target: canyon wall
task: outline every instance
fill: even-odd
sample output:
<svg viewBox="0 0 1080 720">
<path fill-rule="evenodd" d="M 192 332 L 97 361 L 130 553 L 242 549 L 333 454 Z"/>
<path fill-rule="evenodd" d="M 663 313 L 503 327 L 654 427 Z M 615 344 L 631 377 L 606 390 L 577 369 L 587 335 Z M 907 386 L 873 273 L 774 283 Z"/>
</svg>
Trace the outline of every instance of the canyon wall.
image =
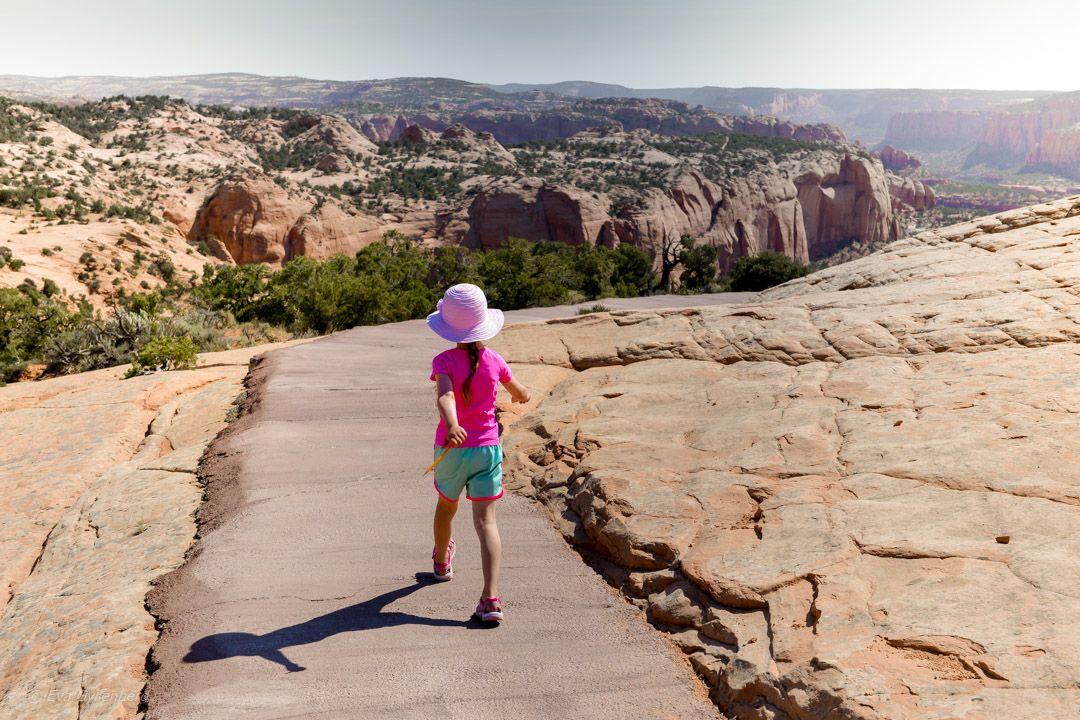
<svg viewBox="0 0 1080 720">
<path fill-rule="evenodd" d="M 406 116 L 370 116 L 354 118 L 362 131 L 370 138 L 383 141 L 396 140 L 409 125 L 414 124 L 440 133 L 456 121 L 474 131 L 491 133 L 498 142 L 505 144 L 539 140 L 551 140 L 568 137 L 593 126 L 612 126 L 628 131 L 642 129 L 666 135 L 698 135 L 712 132 L 727 133 L 731 132 L 806 140 L 842 142 L 847 139 L 840 127 L 824 123 L 810 125 L 794 123 L 769 116 L 736 116 L 670 101 L 628 99 L 620 101 L 583 101 L 571 107 L 552 111 L 518 112 L 494 109 L 459 112 L 442 117 L 426 115 Z"/>
<path fill-rule="evenodd" d="M 1065 173 L 1076 178 L 1080 172 L 1080 125 L 1073 125 L 1068 127 L 1052 130 L 1044 134 L 1039 142 L 1025 157 L 1025 166 L 1034 169 L 1045 169 Z"/>
<path fill-rule="evenodd" d="M 914 111 L 897 113 L 890 119 L 884 143 L 909 150 L 942 151 L 958 149 L 980 138 L 990 122 L 991 115 L 987 113 L 954 111 Z"/>
<path fill-rule="evenodd" d="M 1068 101 L 1047 101 L 1037 109 L 1024 112 L 1007 112 L 995 113 L 978 139 L 978 143 L 968 159 L 969 165 L 983 162 L 999 165 L 1020 165 L 1049 132 L 1080 123 L 1080 103 Z"/>
<path fill-rule="evenodd" d="M 471 248 L 496 249 L 511 235 L 536 240 L 556 240 L 574 245 L 589 243 L 613 246 L 623 241 L 646 250 L 658 264 L 666 241 L 686 233 L 718 248 L 720 269 L 727 272 L 737 258 L 772 249 L 804 263 L 827 256 L 854 238 L 868 243 L 898 239 L 900 230 L 897 212 L 934 206 L 934 192 L 919 181 L 887 175 L 878 160 L 848 155 L 841 160 L 804 163 L 794 172 L 761 173 L 716 184 L 695 171 L 684 171 L 666 191 L 652 190 L 637 203 L 624 206 L 615 217 L 609 216 L 607 202 L 587 192 L 531 178 L 508 179 L 478 192 L 467 211 L 467 222 L 456 225 L 467 229 L 460 241 Z"/>
</svg>

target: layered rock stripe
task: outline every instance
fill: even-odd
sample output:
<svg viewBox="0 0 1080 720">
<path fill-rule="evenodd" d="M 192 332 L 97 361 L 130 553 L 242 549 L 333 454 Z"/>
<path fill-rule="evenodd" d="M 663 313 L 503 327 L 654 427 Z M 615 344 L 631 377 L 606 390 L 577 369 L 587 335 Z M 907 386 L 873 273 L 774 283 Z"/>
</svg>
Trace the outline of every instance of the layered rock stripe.
<svg viewBox="0 0 1080 720">
<path fill-rule="evenodd" d="M 706 718 L 718 715 L 702 690 L 695 696 L 692 673 L 644 622 L 574 555 L 531 501 L 508 494 L 496 505 L 504 547 L 500 591 L 507 619 L 495 630 L 470 619 L 482 587 L 479 551 L 466 500 L 455 522 L 454 581 L 436 584 L 431 577 L 431 519 L 437 496 L 424 470 L 431 462 L 436 415 L 430 375 L 430 358 L 448 346 L 419 320 L 393 325 L 353 329 L 273 356 L 259 366 L 251 380 L 250 408 L 207 453 L 208 501 L 199 517 L 208 521 L 185 566 L 160 581 L 149 599 L 166 624 L 153 650 L 147 719 L 313 717 L 355 718 Z M 660 297 L 605 301 L 617 307 L 659 307 L 701 300 Z M 507 312 L 508 322 L 572 314 L 572 308 Z M 746 297 L 717 295 L 710 299 L 721 303 Z"/>
<path fill-rule="evenodd" d="M 125 718 L 136 716 L 145 679 L 147 652 L 159 633 L 145 605 L 145 596 L 154 579 L 180 565 L 196 531 L 194 515 L 204 492 L 195 475 L 204 448 L 224 425 L 227 411 L 240 392 L 250 356 L 269 349 L 265 347 L 201 355 L 202 368 L 121 380 L 124 367 L 0 388 L 0 488 L 0 583 L 0 718 Z"/>
<path fill-rule="evenodd" d="M 1075 433 L 1080 365 L 1080 196 L 911 237 L 871 256 L 774 288 L 749 305 L 650 312 L 622 312 L 506 328 L 497 346 L 523 381 L 545 390 L 540 404 L 521 415 L 505 407 L 508 486 L 545 504 L 556 526 L 687 655 L 732 718 L 873 719 L 1071 717 L 1080 706 L 1077 573 L 1080 491 Z"/>
</svg>

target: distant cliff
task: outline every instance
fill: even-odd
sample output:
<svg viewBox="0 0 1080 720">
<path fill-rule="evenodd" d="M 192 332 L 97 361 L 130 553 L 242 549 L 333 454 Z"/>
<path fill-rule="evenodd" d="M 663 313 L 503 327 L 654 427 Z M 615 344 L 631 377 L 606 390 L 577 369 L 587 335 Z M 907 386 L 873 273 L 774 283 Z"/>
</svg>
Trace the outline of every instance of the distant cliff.
<svg viewBox="0 0 1080 720">
<path fill-rule="evenodd" d="M 721 113 L 675 101 L 607 98 L 600 100 L 582 100 L 569 107 L 540 111 L 512 111 L 493 109 L 407 116 L 359 115 L 354 118 L 365 134 L 376 140 L 396 140 L 407 126 L 414 123 L 438 133 L 456 121 L 477 132 L 490 132 L 499 143 L 508 144 L 537 140 L 551 140 L 568 137 L 591 127 L 609 126 L 628 131 L 642 129 L 666 135 L 699 135 L 707 133 L 745 133 L 754 135 L 809 140 L 844 142 L 847 138 L 839 127 L 828 124 L 799 124 L 768 116 L 740 116 Z"/>
<path fill-rule="evenodd" d="M 991 113 L 949 111 L 900 112 L 891 117 L 884 143 L 899 148 L 929 152 L 935 152 L 959 149 L 981 137 L 990 122 Z"/>
<path fill-rule="evenodd" d="M 1045 132 L 1040 141 L 1025 157 L 1025 166 L 1030 169 L 1050 171 L 1080 179 L 1080 124 Z"/>
<path fill-rule="evenodd" d="M 728 271 L 735 259 L 765 250 L 774 250 L 805 263 L 830 255 L 854 237 L 869 243 L 898 239 L 901 230 L 897 212 L 934 206 L 934 192 L 916 180 L 896 178 L 884 172 L 879 160 L 849 155 L 841 157 L 823 155 L 718 183 L 691 169 L 682 173 L 664 190 L 652 190 L 636 203 L 626 205 L 613 217 L 609 215 L 606 198 L 573 187 L 529 177 L 505 180 L 480 191 L 454 224 L 464 245 L 487 249 L 497 248 L 510 236 L 566 242 L 570 244 L 597 243 L 612 246 L 622 241 L 640 247 L 658 260 L 665 242 L 686 233 L 718 248 L 721 270 Z"/>
<path fill-rule="evenodd" d="M 978 139 L 978 143 L 967 160 L 970 165 L 983 162 L 1004 167 L 1023 164 L 1049 132 L 1066 128 L 1080 122 L 1080 102 L 1067 100 L 1059 101 L 1052 100 L 1044 102 L 1030 110 L 995 113 Z M 1052 145 L 1059 146 L 1057 141 L 1052 141 Z"/>
</svg>

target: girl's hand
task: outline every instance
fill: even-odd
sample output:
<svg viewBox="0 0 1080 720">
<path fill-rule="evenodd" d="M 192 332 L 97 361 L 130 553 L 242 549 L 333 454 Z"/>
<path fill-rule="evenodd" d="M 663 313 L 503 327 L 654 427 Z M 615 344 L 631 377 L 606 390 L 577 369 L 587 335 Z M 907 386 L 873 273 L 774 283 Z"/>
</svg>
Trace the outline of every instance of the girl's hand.
<svg viewBox="0 0 1080 720">
<path fill-rule="evenodd" d="M 453 448 L 457 447 L 463 443 L 468 437 L 467 431 L 459 425 L 453 425 L 448 429 L 446 437 L 446 446 Z"/>
<path fill-rule="evenodd" d="M 504 384 L 504 386 L 510 394 L 513 403 L 527 403 L 531 399 L 531 395 L 528 389 L 515 378 Z"/>
</svg>

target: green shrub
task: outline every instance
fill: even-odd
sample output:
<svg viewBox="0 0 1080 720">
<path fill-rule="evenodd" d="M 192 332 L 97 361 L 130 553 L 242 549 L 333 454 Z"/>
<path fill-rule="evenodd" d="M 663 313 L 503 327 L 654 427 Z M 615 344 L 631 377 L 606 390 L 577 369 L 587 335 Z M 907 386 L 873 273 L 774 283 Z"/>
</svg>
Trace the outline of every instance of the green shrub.
<svg viewBox="0 0 1080 720">
<path fill-rule="evenodd" d="M 805 276 L 809 272 L 809 268 L 782 254 L 766 250 L 753 257 L 748 256 L 739 258 L 735 261 L 730 276 L 732 290 L 740 292 L 758 292 L 794 279 Z"/>
<path fill-rule="evenodd" d="M 718 251 L 715 246 L 705 244 L 698 246 L 694 238 L 688 235 L 683 234 L 680 241 L 682 247 L 679 253 L 679 261 L 684 267 L 680 280 L 683 288 L 692 292 L 702 290 L 715 280 L 718 271 L 717 264 Z"/>
<path fill-rule="evenodd" d="M 576 315 L 584 315 L 603 312 L 610 312 L 611 308 L 599 303 L 597 303 L 589 307 L 577 309 Z"/>
<path fill-rule="evenodd" d="M 155 337 L 141 347 L 124 378 L 160 371 L 179 369 L 191 369 L 195 367 L 197 359 L 197 348 L 190 337 L 184 335 L 179 337 L 163 336 Z"/>
<path fill-rule="evenodd" d="M 75 312 L 66 303 L 51 299 L 47 294 L 26 292 L 9 288 L 0 288 L 0 383 L 16 380 L 28 364 L 42 361 L 51 339 L 72 329 L 91 311 L 85 305 Z M 46 281 L 44 292 L 48 294 L 50 281 Z"/>
<path fill-rule="evenodd" d="M 106 318 L 86 316 L 71 329 L 60 334 L 50 341 L 45 353 L 45 358 L 51 372 L 64 374 L 105 368 L 131 362 L 140 348 L 158 333 L 158 325 L 144 313 L 118 309 L 115 315 Z"/>
</svg>

